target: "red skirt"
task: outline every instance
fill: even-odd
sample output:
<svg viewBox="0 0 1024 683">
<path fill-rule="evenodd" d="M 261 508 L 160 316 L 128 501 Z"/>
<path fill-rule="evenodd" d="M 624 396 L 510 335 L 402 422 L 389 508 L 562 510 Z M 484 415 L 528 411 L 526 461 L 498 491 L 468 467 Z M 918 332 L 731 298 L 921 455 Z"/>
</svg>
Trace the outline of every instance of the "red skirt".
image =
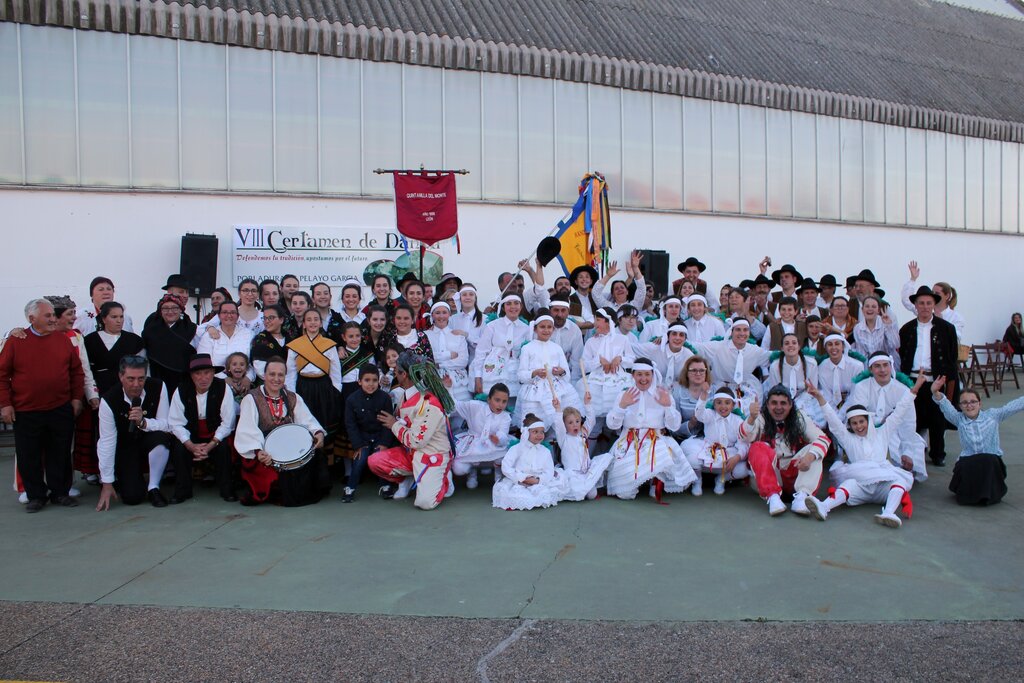
<svg viewBox="0 0 1024 683">
<path fill-rule="evenodd" d="M 76 420 L 75 427 L 74 443 L 72 451 L 73 459 L 73 468 L 84 475 L 99 475 L 97 450 L 98 428 L 98 411 L 93 409 L 86 403 L 82 412 Z"/>
</svg>

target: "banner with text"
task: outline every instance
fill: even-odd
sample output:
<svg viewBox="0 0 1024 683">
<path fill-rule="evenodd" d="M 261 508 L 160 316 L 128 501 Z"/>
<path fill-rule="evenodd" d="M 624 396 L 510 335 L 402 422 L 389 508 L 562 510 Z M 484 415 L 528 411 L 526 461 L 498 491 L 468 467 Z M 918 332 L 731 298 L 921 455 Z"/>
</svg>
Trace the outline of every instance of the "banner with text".
<svg viewBox="0 0 1024 683">
<path fill-rule="evenodd" d="M 400 234 L 393 228 L 323 227 L 300 227 L 253 225 L 235 225 L 233 229 L 233 281 L 236 286 L 242 279 L 251 278 L 258 282 L 267 279 L 280 280 L 284 274 L 295 274 L 304 290 L 318 282 L 328 282 L 335 290 L 340 283 L 353 279 L 365 284 L 365 276 L 380 272 L 388 273 L 389 264 L 405 253 Z"/>
</svg>

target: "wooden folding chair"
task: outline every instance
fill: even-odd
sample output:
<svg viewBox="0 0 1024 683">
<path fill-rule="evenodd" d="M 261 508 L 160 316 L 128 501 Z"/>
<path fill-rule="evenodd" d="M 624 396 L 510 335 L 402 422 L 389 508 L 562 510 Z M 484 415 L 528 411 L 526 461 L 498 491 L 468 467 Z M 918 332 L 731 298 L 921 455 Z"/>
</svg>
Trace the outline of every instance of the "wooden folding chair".
<svg viewBox="0 0 1024 683">
<path fill-rule="evenodd" d="M 1004 381 L 1008 371 L 1017 389 L 1021 389 L 1013 358 L 1013 354 L 1012 347 L 998 339 L 995 343 L 999 350 L 998 353 L 1001 366 L 1000 377 L 1001 381 Z"/>
<path fill-rule="evenodd" d="M 980 385 L 985 394 L 986 398 L 990 397 L 988 382 L 988 374 L 991 370 L 982 359 L 987 359 L 985 345 L 972 345 L 970 349 L 970 359 L 967 369 L 967 379 L 964 385 L 976 387 Z"/>
</svg>

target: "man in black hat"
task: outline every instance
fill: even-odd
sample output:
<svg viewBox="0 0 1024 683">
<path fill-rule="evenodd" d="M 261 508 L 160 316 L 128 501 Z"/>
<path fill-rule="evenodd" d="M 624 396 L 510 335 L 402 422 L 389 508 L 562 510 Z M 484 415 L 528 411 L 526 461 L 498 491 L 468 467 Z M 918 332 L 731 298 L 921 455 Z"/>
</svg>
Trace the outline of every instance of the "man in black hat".
<svg viewBox="0 0 1024 683">
<path fill-rule="evenodd" d="M 775 317 L 770 310 L 770 293 L 775 283 L 763 273 L 759 273 L 755 279 L 750 281 L 751 299 L 750 310 L 754 317 L 765 327 L 776 321 Z"/>
<path fill-rule="evenodd" d="M 693 285 L 695 293 L 700 294 L 705 297 L 709 308 L 715 311 L 719 309 L 720 303 L 716 294 L 709 290 L 707 282 L 699 276 L 706 270 L 706 265 L 692 256 L 677 265 L 677 270 L 684 276 L 672 282 L 672 291 L 678 295 L 680 287 L 684 281 L 688 281 Z"/>
<path fill-rule="evenodd" d="M 170 436 L 167 432 L 169 404 L 166 388 L 160 380 L 146 377 L 148 363 L 145 358 L 138 356 L 124 356 L 119 365 L 119 383 L 103 396 L 99 410 L 99 437 L 97 449 L 102 487 L 96 511 L 108 510 L 112 498 L 119 497 L 126 505 L 137 505 L 147 499 L 155 507 L 165 507 L 167 503 L 159 488 L 169 455 Z M 148 463 L 148 486 L 146 473 Z"/>
<path fill-rule="evenodd" d="M 958 366 L 958 343 L 955 327 L 934 313 L 938 297 L 927 286 L 923 286 L 909 299 L 915 306 L 917 317 L 901 327 L 899 352 L 901 367 L 914 380 L 922 373 L 927 380 L 915 401 L 918 430 L 928 428 L 930 458 L 935 466 L 944 466 L 945 456 L 944 432 L 949 426 L 937 405 L 931 398 L 931 382 L 940 376 L 945 378 L 945 394 L 956 405 L 959 399 Z"/>
<path fill-rule="evenodd" d="M 825 274 L 820 279 L 818 285 L 820 289 L 819 296 L 817 302 L 818 307 L 828 311 L 837 288 L 837 281 L 834 275 L 830 274 Z"/>
<path fill-rule="evenodd" d="M 795 268 L 792 264 L 784 264 L 781 268 L 774 271 L 771 276 L 772 281 L 781 288 L 781 291 L 773 292 L 769 304 L 769 309 L 773 316 L 777 316 L 777 309 L 779 301 L 786 297 L 797 298 L 796 288 L 798 283 L 803 280 L 802 275 Z"/>
<path fill-rule="evenodd" d="M 589 265 L 582 265 L 575 268 L 570 274 L 569 279 L 575 291 L 569 296 L 570 306 L 570 315 L 582 320 L 579 324 L 581 331 L 585 332 L 594 327 L 595 312 L 599 308 L 592 295 L 592 288 L 599 278 L 597 270 Z"/>
<path fill-rule="evenodd" d="M 209 460 L 214 463 L 214 474 L 222 498 L 229 503 L 239 500 L 235 494 L 231 453 L 224 441 L 229 437 L 234 428 L 236 417 L 236 405 L 231 391 L 227 389 L 225 380 L 215 377 L 215 373 L 223 372 L 223 367 L 213 365 L 209 354 L 198 354 L 191 359 L 189 365 L 189 381 L 182 382 L 171 400 L 168 417 L 170 431 L 176 438 L 173 449 L 173 459 L 176 477 L 175 490 L 169 503 L 178 504 L 193 497 L 192 470 L 194 463 Z"/>
<path fill-rule="evenodd" d="M 804 278 L 797 290 L 798 300 L 799 304 L 797 314 L 797 319 L 806 321 L 807 317 L 813 315 L 823 318 L 828 315 L 827 309 L 822 309 L 817 306 L 817 302 L 820 289 L 813 279 L 809 278 Z"/>
<path fill-rule="evenodd" d="M 178 302 L 182 312 L 180 319 L 189 323 L 193 322 L 186 311 L 189 297 L 189 290 L 188 283 L 182 274 L 173 274 L 168 276 L 166 284 L 162 289 L 165 293 L 164 297 L 169 296 L 174 297 Z M 143 331 L 152 324 L 159 322 L 161 318 L 159 311 L 154 311 L 147 318 L 143 326 Z"/>
<path fill-rule="evenodd" d="M 877 289 L 881 286 L 870 269 L 864 269 L 852 278 L 854 285 L 852 295 L 849 299 L 849 315 L 854 318 L 859 318 L 859 305 L 869 296 L 876 296 L 880 298 L 884 295 L 884 291 Z"/>
</svg>

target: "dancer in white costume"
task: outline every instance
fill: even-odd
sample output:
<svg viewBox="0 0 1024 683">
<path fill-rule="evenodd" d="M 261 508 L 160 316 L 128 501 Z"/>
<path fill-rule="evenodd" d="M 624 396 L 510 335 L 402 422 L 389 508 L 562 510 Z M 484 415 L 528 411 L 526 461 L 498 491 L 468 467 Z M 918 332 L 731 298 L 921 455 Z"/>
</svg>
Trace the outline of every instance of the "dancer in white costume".
<svg viewBox="0 0 1024 683">
<path fill-rule="evenodd" d="M 455 475 L 467 476 L 466 485 L 467 489 L 475 489 L 478 485 L 478 470 L 484 467 L 494 467 L 496 479 L 500 477 L 500 462 L 508 448 L 510 438 L 511 416 L 506 409 L 509 399 L 508 389 L 504 384 L 498 383 L 491 387 L 486 402 L 475 400 L 455 402 L 455 413 L 465 420 L 468 430 L 456 437 L 455 452 L 452 468 Z"/>
<path fill-rule="evenodd" d="M 844 503 L 851 506 L 869 503 L 884 503 L 883 511 L 875 516 L 876 523 L 897 529 L 903 524 L 895 511 L 902 505 L 908 518 L 912 510 L 909 495 L 913 482 L 912 470 L 913 464 L 909 457 L 890 455 L 889 445 L 891 437 L 905 420 L 915 420 L 914 403 L 917 393 L 926 380 L 920 375 L 916 384 L 900 401 L 892 415 L 880 429 L 872 425 L 872 414 L 861 405 L 850 405 L 846 414 L 846 426 L 819 389 L 808 383 L 808 392 L 817 400 L 825 415 L 833 437 L 843 447 L 847 462 L 838 461 L 830 468 L 830 473 L 837 486 L 833 495 L 823 501 L 811 496 L 806 497 L 805 503 L 812 516 L 823 522 L 832 510 Z"/>
<path fill-rule="evenodd" d="M 492 493 L 492 503 L 494 507 L 509 510 L 522 510 L 554 506 L 564 495 L 565 483 L 554 465 L 552 454 L 542 443 L 547 427 L 538 417 L 531 414 L 524 419 L 525 439 L 512 447 L 503 458 L 501 467 L 503 478 L 495 484 Z"/>
<path fill-rule="evenodd" d="M 631 343 L 627 337 L 618 333 L 613 329 L 617 322 L 617 315 L 613 310 L 606 308 L 599 308 L 596 313 L 595 322 L 596 334 L 585 342 L 583 356 L 583 369 L 587 376 L 587 386 L 593 397 L 593 405 L 597 417 L 604 417 L 614 406 L 619 399 L 623 390 L 634 384 L 629 372 L 634 359 L 634 354 Z M 581 379 L 578 392 L 581 396 L 586 390 Z"/>
<path fill-rule="evenodd" d="M 726 481 L 748 478 L 750 473 L 746 460 L 749 444 L 740 439 L 738 432 L 744 418 L 733 412 L 736 404 L 732 391 L 727 388 L 721 388 L 712 395 L 712 409 L 706 408 L 709 386 L 705 384 L 705 388 L 697 402 L 695 416 L 705 425 L 701 449 L 685 449 L 690 464 L 698 477 L 690 490 L 694 496 L 702 495 L 702 472 L 709 472 L 715 474 L 714 494 L 724 495 Z"/>
<path fill-rule="evenodd" d="M 470 372 L 475 384 L 474 393 L 488 392 L 495 383 L 502 382 L 509 388 L 510 396 L 514 398 L 519 394 L 518 369 L 521 347 L 529 339 L 530 327 L 519 318 L 523 305 L 522 300 L 518 295 L 510 294 L 502 299 L 499 306 L 501 317 L 487 324 L 477 345 L 475 358 Z"/>
<path fill-rule="evenodd" d="M 634 499 L 641 485 L 653 479 L 655 496 L 660 501 L 661 491 L 680 492 L 696 482 L 696 476 L 676 441 L 664 432 L 679 430 L 682 418 L 666 388 L 657 386 L 654 367 L 647 358 L 634 360 L 632 371 L 634 386 L 623 393 L 606 418 L 608 427 L 622 432 L 610 450 L 614 457 L 609 470 L 607 490 L 609 494 L 625 499 Z"/>
<path fill-rule="evenodd" d="M 562 348 L 551 339 L 554 329 L 554 320 L 547 310 L 542 308 L 537 311 L 537 316 L 531 324 L 534 338 L 523 347 L 520 355 L 518 378 L 521 386 L 514 419 L 515 424 L 522 424 L 523 416 L 532 412 L 550 426 L 561 421 L 561 417 L 552 406 L 556 398 L 564 406 L 580 407 L 580 397 L 570 381 L 570 369 Z"/>
<path fill-rule="evenodd" d="M 584 399 L 584 404 L 587 415 L 585 424 L 579 409 L 570 406 L 563 409 L 557 399 L 554 403 L 555 410 L 561 413 L 559 420 L 554 424 L 566 486 L 565 500 L 580 501 L 584 499 L 595 499 L 598 495 L 597 489 L 599 482 L 612 461 L 612 454 L 606 453 L 590 458 L 587 435 L 595 428 L 596 420 L 587 394 Z"/>
<path fill-rule="evenodd" d="M 450 323 L 451 309 L 447 303 L 437 302 L 430 309 L 431 326 L 426 332 L 439 374 L 453 399 L 457 401 L 471 399 L 468 373 L 469 359 L 468 345 L 466 336 L 456 334 Z"/>
</svg>

